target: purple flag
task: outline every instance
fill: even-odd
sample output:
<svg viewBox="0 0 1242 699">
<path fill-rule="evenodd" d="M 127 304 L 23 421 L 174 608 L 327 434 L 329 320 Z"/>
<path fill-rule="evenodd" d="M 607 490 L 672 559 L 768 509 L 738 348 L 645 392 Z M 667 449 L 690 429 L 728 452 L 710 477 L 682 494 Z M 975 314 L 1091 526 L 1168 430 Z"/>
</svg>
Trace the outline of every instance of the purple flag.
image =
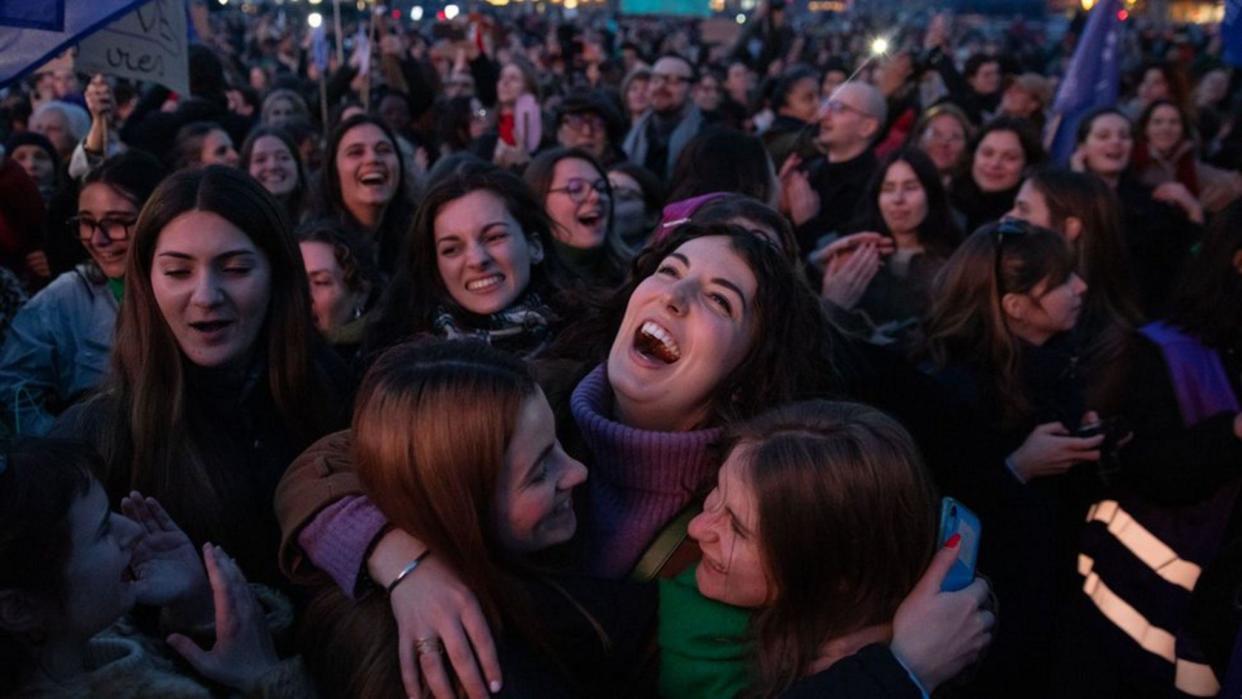
<svg viewBox="0 0 1242 699">
<path fill-rule="evenodd" d="M 1116 104 L 1119 92 L 1121 35 L 1123 24 L 1117 13 L 1123 8 L 1122 0 L 1100 0 L 1091 11 L 1083 34 L 1079 41 L 1059 89 L 1052 109 L 1057 129 L 1049 153 L 1056 162 L 1066 164 L 1073 151 L 1078 124 L 1084 115 L 1094 109 Z"/>
</svg>

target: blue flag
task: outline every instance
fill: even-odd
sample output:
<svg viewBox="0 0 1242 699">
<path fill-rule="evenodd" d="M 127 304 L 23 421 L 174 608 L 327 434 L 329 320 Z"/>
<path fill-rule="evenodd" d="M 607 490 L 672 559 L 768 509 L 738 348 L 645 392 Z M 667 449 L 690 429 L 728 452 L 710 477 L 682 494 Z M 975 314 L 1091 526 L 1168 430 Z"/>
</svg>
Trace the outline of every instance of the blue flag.
<svg viewBox="0 0 1242 699">
<path fill-rule="evenodd" d="M 1119 92 L 1121 36 L 1123 23 L 1117 14 L 1122 8 L 1122 0 L 1100 0 L 1091 11 L 1085 30 L 1075 50 L 1052 108 L 1056 130 L 1051 142 L 1050 155 L 1057 163 L 1066 164 L 1074 149 L 1076 132 L 1080 120 L 1091 110 L 1116 104 Z"/>
<path fill-rule="evenodd" d="M 18 0 L 0 0 L 0 88 L 5 87 L 36 69 L 80 40 L 144 3 L 146 0 Z"/>
<path fill-rule="evenodd" d="M 1220 32 L 1222 42 L 1224 62 L 1235 67 L 1242 67 L 1242 0 L 1226 0 L 1224 18 L 1221 25 Z"/>
</svg>

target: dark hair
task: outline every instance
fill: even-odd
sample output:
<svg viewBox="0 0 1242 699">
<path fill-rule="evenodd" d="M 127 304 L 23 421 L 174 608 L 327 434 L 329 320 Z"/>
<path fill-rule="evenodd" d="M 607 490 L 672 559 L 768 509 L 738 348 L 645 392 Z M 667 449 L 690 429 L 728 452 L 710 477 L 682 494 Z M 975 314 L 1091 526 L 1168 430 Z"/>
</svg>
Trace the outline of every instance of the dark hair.
<svg viewBox="0 0 1242 699">
<path fill-rule="evenodd" d="M 978 71 L 984 66 L 990 63 L 1001 63 L 1000 58 L 996 56 L 982 53 L 973 53 L 966 61 L 964 65 L 963 75 L 968 79 L 973 78 Z"/>
<path fill-rule="evenodd" d="M 918 240 L 929 253 L 946 259 L 961 241 L 961 234 L 952 216 L 943 184 L 933 162 L 921 149 L 907 146 L 888 154 L 880 162 L 868 186 L 866 196 L 862 203 L 864 211 L 858 230 L 872 230 L 891 237 L 892 233 L 885 221 L 879 206 L 879 198 L 889 169 L 898 162 L 904 163 L 912 169 L 924 190 L 927 212 L 917 231 Z"/>
<path fill-rule="evenodd" d="M 306 172 L 298 145 L 285 127 L 269 126 L 258 126 L 250 132 L 242 146 L 240 153 L 240 164 L 242 169 L 248 173 L 254 148 L 259 139 L 265 137 L 273 137 L 281 141 L 288 150 L 296 165 L 298 181 L 295 189 L 282 200 L 291 223 L 296 223 L 301 217 L 303 204 L 308 190 L 308 184 Z"/>
<path fill-rule="evenodd" d="M 766 204 L 746 195 L 730 193 L 706 203 L 691 215 L 690 221 L 699 224 L 720 224 L 731 223 L 739 226 L 734 219 L 743 218 L 770 228 L 776 235 L 779 248 L 797 274 L 804 274 L 804 266 L 801 262 L 797 240 L 787 218 Z"/>
<path fill-rule="evenodd" d="M 1082 117 L 1077 126 L 1075 140 L 1076 144 L 1081 145 L 1086 141 L 1090 133 L 1094 121 L 1103 116 L 1108 115 L 1115 115 L 1122 118 L 1129 126 L 1133 136 L 1133 122 L 1127 115 L 1118 108 L 1109 106 L 1097 108 L 1090 111 Z"/>
<path fill-rule="evenodd" d="M 133 234 L 126 267 L 126 290 L 121 305 L 109 387 L 112 408 L 101 436 L 100 450 L 107 465 L 100 475 L 114 501 L 133 488 L 157 496 L 194 541 L 239 542 L 241 518 L 224 517 L 221 513 L 237 511 L 228 504 L 238 486 L 221 466 L 221 436 L 187 385 L 191 362 L 185 358 L 155 298 L 151 281 L 153 259 L 158 240 L 169 223 L 189 210 L 215 213 L 240 229 L 269 260 L 271 273 L 270 297 L 263 328 L 256 341 L 265 360 L 263 376 L 273 409 L 270 419 L 285 429 L 292 446 L 300 448 L 329 429 L 333 405 L 326 389 L 327 379 L 311 359 L 318 342 L 311 318 L 310 300 L 303 263 L 282 208 L 260 184 L 234 167 L 210 166 L 173 174 L 162 182 L 142 209 Z M 229 530 L 238 537 L 220 536 Z"/>
<path fill-rule="evenodd" d="M 1169 321 L 1200 340 L 1203 344 L 1215 349 L 1236 349 L 1242 347 L 1242 315 L 1237 312 L 1242 303 L 1242 274 L 1236 265 L 1237 256 L 1242 247 L 1242 200 L 1232 203 L 1215 217 L 1196 255 L 1189 260 L 1177 285 L 1168 313 Z"/>
<path fill-rule="evenodd" d="M 341 143 L 347 133 L 357 127 L 371 125 L 379 129 L 391 143 L 397 160 L 397 186 L 392 199 L 388 204 L 374 236 L 381 266 L 385 268 L 386 260 L 396 260 L 403 248 L 404 233 L 412 214 L 402 152 L 396 137 L 383 121 L 368 114 L 351 116 L 333 130 L 326 146 L 323 164 L 319 178 L 318 204 L 321 213 L 338 216 L 345 225 L 364 233 L 366 229 L 353 215 L 343 201 L 338 168 L 338 151 Z"/>
<path fill-rule="evenodd" d="M 212 121 L 196 121 L 182 126 L 176 134 L 173 150 L 170 154 L 171 159 L 170 166 L 174 171 L 197 166 L 202 164 L 202 148 L 208 134 L 214 131 L 224 131 L 223 127 Z"/>
<path fill-rule="evenodd" d="M 83 177 L 81 189 L 91 184 L 99 183 L 108 185 L 126 198 L 137 208 L 141 210 L 153 192 L 166 176 L 166 171 L 162 163 L 152 155 L 142 150 L 131 149 L 123 153 L 109 157 Z"/>
<path fill-rule="evenodd" d="M 595 362 L 606 357 L 625 316 L 628 303 L 637 285 L 654 274 L 662 263 L 683 244 L 697 238 L 715 236 L 727 237 L 731 250 L 743 258 L 757 279 L 757 290 L 754 303 L 758 321 L 753 344 L 739 365 L 711 394 L 710 424 L 722 424 L 751 417 L 769 407 L 794 400 L 827 395 L 842 384 L 834 359 L 834 331 L 817 296 L 791 268 L 786 257 L 770 243 L 737 225 L 688 223 L 677 228 L 670 236 L 642 250 L 632 263 L 630 275 L 625 284 L 604 301 L 583 308 L 582 319 L 561 333 L 549 354 Z"/>
<path fill-rule="evenodd" d="M 663 184 L 657 176 L 644 166 L 628 160 L 623 160 L 608 167 L 608 173 L 617 172 L 625 175 L 635 180 L 642 190 L 645 208 L 649 211 L 653 210 L 658 211 L 663 207 L 666 201 Z"/>
<path fill-rule="evenodd" d="M 1120 204 L 1115 193 L 1099 177 L 1058 167 L 1036 169 L 1027 180 L 1044 198 L 1054 228 L 1062 228 L 1068 218 L 1073 217 L 1081 222 L 1082 232 L 1077 241 L 1071 245 L 1079 275 L 1088 283 L 1088 292 L 1080 325 L 1085 336 L 1094 336 L 1108 325 L 1119 322 L 1126 328 L 1136 327 L 1141 321 L 1142 315 L 1138 306 L 1126 248 L 1122 236 Z"/>
<path fill-rule="evenodd" d="M 1169 92 L 1169 99 L 1183 112 L 1191 106 L 1191 92 L 1186 74 L 1175 64 L 1164 61 L 1146 61 L 1134 74 L 1136 88 L 1150 70 L 1158 70 L 1165 79 Z"/>
<path fill-rule="evenodd" d="M 30 438 L 21 440 L 10 446 L 0 465 L 0 591 L 9 591 L 59 602 L 65 595 L 65 564 L 73 551 L 68 516 L 72 505 L 90 492 L 94 473 L 103 470 L 100 456 L 83 443 L 63 440 Z M 22 634 L 0 628 L 0 667 L 7 668 L 0 676 L 0 695 L 6 696 L 17 689 L 24 673 L 32 667 L 31 640 Z"/>
<path fill-rule="evenodd" d="M 1152 155 L 1146 133 L 1147 127 L 1157 108 L 1170 107 L 1177 113 L 1182 128 L 1182 142 L 1198 143 L 1197 132 L 1188 112 L 1176 102 L 1166 99 L 1157 99 L 1147 106 L 1142 113 L 1133 133 L 1134 145 L 1132 160 L 1134 169 L 1140 172 L 1151 163 Z M 1181 154 L 1174 165 L 1176 181 L 1183 183 L 1191 193 L 1198 197 L 1201 191 L 1197 166 L 1198 154 L 1197 149 L 1189 149 Z"/>
<path fill-rule="evenodd" d="M 342 230 L 339 223 L 330 219 L 319 219 L 306 222 L 294 230 L 294 237 L 300 243 L 322 243 L 332 247 L 335 261 L 342 269 L 345 284 L 349 291 L 360 292 L 368 289 L 373 293 L 378 291 L 382 282 L 380 274 L 373 263 L 374 255 L 369 242 L 359 236 L 350 234 Z"/>
<path fill-rule="evenodd" d="M 777 111 L 785 105 L 790 94 L 799 82 L 809 79 L 815 81 L 817 91 L 820 85 L 821 75 L 814 69 L 809 66 L 800 64 L 791 67 L 781 74 L 772 87 L 770 98 L 770 103 L 773 111 Z"/>
<path fill-rule="evenodd" d="M 1022 381 L 1019 344 L 1007 326 L 1001 301 L 1007 293 L 1028 293 L 1042 281 L 1048 280 L 1047 288 L 1057 287 L 1074 273 L 1074 262 L 1063 237 L 1057 233 L 1016 219 L 983 226 L 961 244 L 935 278 L 931 294 L 932 304 L 926 323 L 925 337 L 930 356 L 939 368 L 956 363 L 966 364 L 993 379 L 1005 424 L 1017 424 L 1026 419 L 1030 406 Z"/>
<path fill-rule="evenodd" d="M 565 160 L 575 159 L 587 162 L 594 168 L 600 178 L 608 183 L 606 171 L 597 159 L 584 149 L 557 147 L 543 151 L 532 160 L 525 170 L 523 178 L 545 212 L 547 208 L 546 204 L 555 176 L 555 171 L 558 164 Z M 618 279 L 623 275 L 626 263 L 630 255 L 614 224 L 615 207 L 612 202 L 611 184 L 607 184 L 607 195 L 610 203 L 608 215 L 606 239 L 603 246 L 607 259 L 605 269 L 609 271 L 608 276 Z M 557 224 L 549 219 L 553 228 L 554 238 Z"/>
<path fill-rule="evenodd" d="M 709 127 L 690 140 L 679 154 L 671 174 L 669 201 L 678 201 L 713 192 L 733 192 L 750 196 L 766 204 L 773 198 L 776 178 L 770 155 L 759 138 L 735 130 L 718 127 Z"/>
<path fill-rule="evenodd" d="M 756 496 L 758 545 L 771 586 L 769 603 L 751 620 L 757 651 L 758 678 L 751 694 L 763 697 L 777 696 L 808 671 L 826 640 L 841 637 L 872 625 L 890 622 L 902 600 L 911 592 L 934 552 L 936 507 L 933 485 L 912 438 L 897 421 L 866 405 L 815 400 L 776 408 L 728 430 L 729 451 L 743 458 L 745 477 Z"/>
<path fill-rule="evenodd" d="M 501 199 L 528 239 L 541 245 L 545 252 L 542 262 L 532 265 L 529 289 L 540 290 L 553 297 L 570 284 L 570 278 L 554 253 L 551 225 L 542 207 L 522 180 L 490 163 L 468 164 L 432 185 L 423 198 L 408 233 L 408 243 L 397 262 L 396 273 L 382 299 L 378 316 L 368 329 L 366 353 L 374 354 L 412 336 L 431 331 L 436 316 L 443 308 L 460 317 L 470 317 L 469 313 L 452 299 L 439 274 L 435 241 L 435 221 L 442 207 L 477 190 L 489 191 Z"/>
<path fill-rule="evenodd" d="M 1040 165 L 1045 158 L 1046 154 L 1033 125 L 1026 119 L 1007 116 L 1000 116 L 990 121 L 979 130 L 969 150 L 972 160 L 976 151 L 986 137 L 992 133 L 1006 131 L 1014 133 L 1018 140 L 1023 151 L 1025 160 L 1024 169 L 1028 170 Z"/>
</svg>

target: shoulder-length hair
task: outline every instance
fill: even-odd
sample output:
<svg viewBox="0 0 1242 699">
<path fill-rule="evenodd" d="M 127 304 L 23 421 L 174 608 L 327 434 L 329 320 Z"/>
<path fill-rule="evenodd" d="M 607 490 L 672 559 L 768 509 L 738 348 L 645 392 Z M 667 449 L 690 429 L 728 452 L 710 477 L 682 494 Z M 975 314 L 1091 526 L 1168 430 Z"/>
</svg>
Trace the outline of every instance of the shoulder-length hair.
<svg viewBox="0 0 1242 699">
<path fill-rule="evenodd" d="M 365 231 L 364 227 L 353 215 L 343 201 L 338 164 L 338 150 L 345 135 L 356 127 L 368 124 L 380 129 L 392 145 L 398 162 L 397 173 L 398 182 L 393 198 L 386 207 L 378 228 L 374 235 L 381 263 L 385 260 L 396 259 L 403 247 L 403 236 L 412 214 L 404 160 L 396 136 L 383 121 L 368 114 L 354 115 L 341 123 L 332 131 L 324 152 L 324 160 L 319 179 L 318 206 L 322 207 L 322 213 L 338 216 L 346 225 L 359 231 Z"/>
<path fill-rule="evenodd" d="M 1169 321 L 1199 339 L 1204 345 L 1217 349 L 1242 348 L 1242 315 L 1237 311 L 1242 305 L 1242 273 L 1238 268 L 1238 256 L 1242 248 L 1242 201 L 1236 201 L 1215 217 L 1196 255 L 1187 263 L 1175 292 L 1168 315 Z"/>
<path fill-rule="evenodd" d="M 729 452 L 742 456 L 745 476 L 757 498 L 757 536 L 761 557 L 770 585 L 770 600 L 751 622 L 757 650 L 757 678 L 752 695 L 775 697 L 809 669 L 826 639 L 838 638 L 869 626 L 890 622 L 903 598 L 912 590 L 933 555 L 936 511 L 933 485 L 911 436 L 898 422 L 875 409 L 860 404 L 814 400 L 777 408 L 728 429 Z"/>
<path fill-rule="evenodd" d="M 991 374 L 1002 409 L 1002 419 L 1007 424 L 1020 422 L 1031 409 L 1022 384 L 1019 343 L 1008 327 L 1001 303 L 1005 293 L 1028 293 L 1042 281 L 1047 280 L 1047 289 L 1060 285 L 1074 273 L 1074 262 L 1061 234 L 1020 221 L 1006 220 L 982 227 L 966 239 L 948 260 L 934 281 L 931 295 L 932 304 L 926 323 L 926 344 L 932 359 L 940 368 L 958 362 Z"/>
<path fill-rule="evenodd" d="M 311 357 L 318 340 L 312 322 L 308 287 L 299 249 L 291 236 L 283 209 L 260 184 L 234 167 L 212 166 L 173 174 L 156 189 L 139 215 L 125 268 L 126 290 L 119 313 L 110 384 L 116 406 L 101 449 L 108 466 L 102 478 L 115 498 L 133 489 L 157 495 L 194 539 L 203 541 L 226 526 L 221 515 L 227 508 L 223 469 L 209 458 L 222 436 L 197 419 L 196 396 L 187 389 L 188 360 L 184 356 L 156 300 L 151 284 L 151 269 L 158 240 L 170 221 L 189 211 L 204 211 L 220 216 L 244 232 L 271 263 L 271 288 L 267 314 L 257 344 L 265 361 L 266 388 L 276 411 L 275 420 L 286 429 L 295 445 L 305 445 L 329 429 L 331 404 L 326 392 L 327 380 L 317 369 Z"/>
<path fill-rule="evenodd" d="M 529 288 L 544 292 L 549 302 L 554 302 L 559 292 L 571 287 L 572 279 L 555 254 L 550 221 L 528 187 L 516 176 L 488 163 L 466 164 L 431 186 L 421 202 L 407 236 L 407 243 L 398 262 L 394 277 L 382 299 L 378 316 L 369 329 L 366 342 L 367 354 L 372 355 L 402 340 L 431 330 L 437 314 L 442 308 L 460 317 L 467 317 L 471 314 L 454 301 L 439 273 L 435 240 L 435 221 L 441 210 L 448 204 L 475 191 L 486 190 L 500 198 L 529 241 L 539 243 L 545 252 L 542 262 L 532 264 Z"/>
<path fill-rule="evenodd" d="M 923 189 L 927 208 L 926 216 L 918 226 L 917 235 L 919 241 L 929 253 L 947 258 L 961 241 L 961 233 L 953 220 L 944 186 L 930 157 L 916 147 L 906 146 L 889 154 L 881 160 L 869 184 L 863 203 L 864 211 L 862 216 L 860 230 L 872 230 L 891 237 L 892 233 L 885 221 L 879 206 L 879 197 L 889 169 L 898 162 L 907 164 L 915 174 Z"/>
<path fill-rule="evenodd" d="M 242 146 L 240 153 L 240 164 L 243 171 L 249 173 L 250 163 L 256 143 L 262 137 L 274 137 L 283 143 L 290 153 L 296 165 L 298 182 L 295 188 L 283 201 L 290 222 L 296 224 L 301 218 L 308 188 L 306 169 L 302 160 L 300 149 L 286 128 L 275 126 L 259 126 L 250 132 Z"/>
<path fill-rule="evenodd" d="M 580 148 L 555 147 L 547 150 L 536 156 L 527 167 L 523 175 L 524 180 L 538 201 L 541 209 L 546 212 L 546 204 L 555 176 L 556 166 L 562 161 L 572 159 L 582 160 L 590 164 L 607 186 L 606 192 L 610 202 L 607 226 L 607 233 L 604 245 L 609 270 L 615 271 L 617 277 L 622 276 L 627 262 L 632 255 L 614 226 L 615 203 L 606 170 L 593 155 Z M 551 222 L 554 228 L 558 224 Z"/>
<path fill-rule="evenodd" d="M 582 319 L 560 334 L 550 354 L 595 362 L 605 359 L 623 320 L 630 297 L 640 283 L 655 273 L 662 262 L 686 242 L 701 237 L 720 236 L 728 239 L 731 250 L 743 259 L 757 279 L 755 306 L 757 317 L 753 343 L 738 367 L 719 384 L 710 396 L 709 424 L 717 425 L 748 418 L 772 406 L 795 400 L 826 396 L 843 386 L 835 364 L 835 333 L 816 294 L 791 267 L 786 257 L 764 238 L 736 225 L 687 223 L 666 238 L 644 249 L 633 261 L 628 281 L 608 298 L 583 309 Z"/>
<path fill-rule="evenodd" d="M 933 106 L 924 112 L 908 135 L 905 146 L 910 147 L 918 147 L 925 133 L 933 121 L 941 116 L 949 116 L 959 123 L 963 131 L 966 146 L 973 143 L 975 134 L 975 127 L 969 118 L 961 108 L 950 102 L 943 102 Z M 949 174 L 954 177 L 960 175 L 965 163 L 971 156 L 973 149 L 964 147 L 959 162 L 955 164 Z"/>
</svg>

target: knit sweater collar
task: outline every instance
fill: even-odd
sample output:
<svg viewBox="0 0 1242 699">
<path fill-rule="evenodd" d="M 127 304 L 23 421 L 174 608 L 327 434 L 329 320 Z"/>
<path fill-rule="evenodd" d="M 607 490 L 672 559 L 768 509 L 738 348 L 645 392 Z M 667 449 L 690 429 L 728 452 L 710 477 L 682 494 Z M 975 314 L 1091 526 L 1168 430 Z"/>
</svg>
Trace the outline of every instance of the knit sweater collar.
<svg viewBox="0 0 1242 699">
<path fill-rule="evenodd" d="M 715 472 L 716 464 L 710 449 L 721 433 L 719 427 L 685 432 L 659 432 L 632 428 L 613 420 L 613 391 L 607 379 L 605 365 L 600 365 L 581 381 L 571 397 L 571 411 L 594 458 L 592 469 L 618 485 L 665 493 L 693 494 L 698 491 Z"/>
</svg>

